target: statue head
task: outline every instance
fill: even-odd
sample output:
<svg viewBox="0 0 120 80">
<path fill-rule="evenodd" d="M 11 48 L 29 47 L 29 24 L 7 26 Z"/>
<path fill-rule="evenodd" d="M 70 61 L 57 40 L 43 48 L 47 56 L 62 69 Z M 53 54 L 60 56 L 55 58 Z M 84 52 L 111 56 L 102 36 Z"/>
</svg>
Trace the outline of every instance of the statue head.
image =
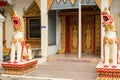
<svg viewBox="0 0 120 80">
<path fill-rule="evenodd" d="M 108 9 L 106 7 L 102 13 L 103 21 L 103 23 L 104 25 L 109 24 L 113 24 L 113 18 Z"/>
<path fill-rule="evenodd" d="M 12 15 L 12 20 L 15 32 L 16 31 L 23 29 L 22 28 L 20 19 L 16 13 L 15 11 L 13 17 Z"/>
</svg>

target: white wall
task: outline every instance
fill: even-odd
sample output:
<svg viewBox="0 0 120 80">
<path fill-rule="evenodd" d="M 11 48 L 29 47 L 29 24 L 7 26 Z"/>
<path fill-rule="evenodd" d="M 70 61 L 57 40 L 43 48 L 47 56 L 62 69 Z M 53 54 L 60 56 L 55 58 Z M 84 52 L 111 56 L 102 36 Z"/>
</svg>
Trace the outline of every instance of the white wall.
<svg viewBox="0 0 120 80">
<path fill-rule="evenodd" d="M 16 2 L 16 3 L 13 7 L 13 8 L 16 12 L 20 18 L 22 22 L 23 30 L 24 32 L 24 28 L 23 17 L 23 8 L 27 9 L 27 7 L 34 1 L 32 0 L 15 0 Z M 6 38 L 7 42 L 6 43 L 6 47 L 10 48 L 10 44 L 13 33 L 14 29 L 13 31 L 12 21 L 11 23 L 11 18 L 8 11 L 6 9 L 5 13 L 6 19 L 5 27 L 6 33 L 5 31 L 6 35 Z"/>
</svg>

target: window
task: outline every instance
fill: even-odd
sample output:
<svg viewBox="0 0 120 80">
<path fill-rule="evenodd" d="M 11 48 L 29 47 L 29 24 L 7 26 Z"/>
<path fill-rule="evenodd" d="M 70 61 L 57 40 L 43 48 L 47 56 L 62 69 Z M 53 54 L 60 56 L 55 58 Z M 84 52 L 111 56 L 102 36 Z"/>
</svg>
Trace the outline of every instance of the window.
<svg viewBox="0 0 120 80">
<path fill-rule="evenodd" d="M 40 21 L 41 23 L 40 18 L 28 18 L 28 39 L 40 39 L 41 37 L 40 33 L 41 35 L 40 25 Z"/>
</svg>

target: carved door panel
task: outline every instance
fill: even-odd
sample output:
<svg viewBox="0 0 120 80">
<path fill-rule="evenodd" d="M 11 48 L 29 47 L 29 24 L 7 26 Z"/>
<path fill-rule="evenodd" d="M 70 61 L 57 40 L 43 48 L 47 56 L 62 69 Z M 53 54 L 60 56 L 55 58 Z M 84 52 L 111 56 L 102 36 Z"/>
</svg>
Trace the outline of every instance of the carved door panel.
<svg viewBox="0 0 120 80">
<path fill-rule="evenodd" d="M 66 23 L 67 21 L 66 26 L 66 52 L 69 53 L 77 53 L 78 51 L 78 16 L 70 16 L 66 17 Z"/>
<path fill-rule="evenodd" d="M 95 49 L 95 20 L 94 15 L 83 15 L 82 20 L 82 53 L 94 53 Z"/>
</svg>

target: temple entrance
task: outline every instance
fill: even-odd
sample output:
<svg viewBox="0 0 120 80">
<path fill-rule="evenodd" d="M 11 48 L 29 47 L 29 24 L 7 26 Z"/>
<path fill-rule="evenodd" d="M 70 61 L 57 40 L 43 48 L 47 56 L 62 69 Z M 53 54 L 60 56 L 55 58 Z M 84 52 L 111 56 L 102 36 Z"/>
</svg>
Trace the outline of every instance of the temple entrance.
<svg viewBox="0 0 120 80">
<path fill-rule="evenodd" d="M 81 43 L 81 46 L 82 54 L 86 53 L 87 54 L 100 54 L 101 42 L 101 20 L 100 11 L 98 7 L 96 6 L 84 6 L 86 7 L 82 7 L 81 18 L 82 22 L 81 23 L 81 34 L 77 34 L 79 33 L 78 27 L 79 29 L 79 22 L 78 9 L 68 10 L 61 10 L 59 14 L 61 22 L 61 48 L 59 52 L 60 53 L 64 53 L 62 54 L 67 53 L 74 53 L 78 54 L 78 49 L 79 39 L 79 35 L 81 35 L 81 39 L 82 39 L 80 43 Z"/>
<path fill-rule="evenodd" d="M 66 53 L 78 53 L 78 16 L 77 15 L 73 15 L 71 16 L 66 16 L 66 23 L 67 21 L 66 26 Z"/>
</svg>

